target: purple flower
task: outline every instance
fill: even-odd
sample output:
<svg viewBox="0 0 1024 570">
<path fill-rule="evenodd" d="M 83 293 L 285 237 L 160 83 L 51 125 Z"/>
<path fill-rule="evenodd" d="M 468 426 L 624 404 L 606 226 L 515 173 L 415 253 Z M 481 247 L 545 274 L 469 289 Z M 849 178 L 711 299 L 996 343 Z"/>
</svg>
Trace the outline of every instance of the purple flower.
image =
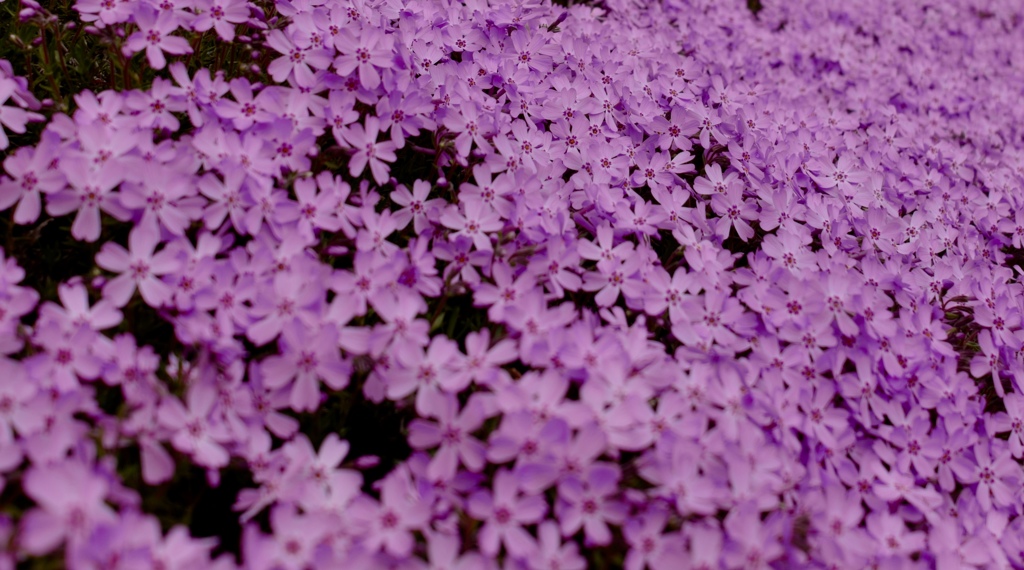
<svg viewBox="0 0 1024 570">
<path fill-rule="evenodd" d="M 431 513 L 428 505 L 423 503 L 413 487 L 407 472 L 400 470 L 391 474 L 383 480 L 380 489 L 381 499 L 379 503 L 364 496 L 359 498 L 351 507 L 353 516 L 364 525 L 363 545 L 367 548 L 373 550 L 381 549 L 394 556 L 405 557 L 411 553 L 415 543 L 412 532 L 424 529 Z"/>
<path fill-rule="evenodd" d="M 551 521 L 546 521 L 538 527 L 538 557 L 529 560 L 531 570 L 545 570 L 556 568 L 563 570 L 582 570 L 587 567 L 587 562 L 578 552 L 578 545 L 573 542 L 562 543 L 557 524 Z"/>
<path fill-rule="evenodd" d="M 389 347 L 398 353 L 407 355 L 411 361 L 419 360 L 414 351 L 433 343 L 439 347 L 435 350 L 438 355 L 454 355 L 457 351 L 457 347 L 452 347 L 450 340 L 443 337 L 429 338 L 430 325 L 426 320 L 415 318 L 427 309 L 419 294 L 401 294 L 391 302 L 381 303 L 377 308 L 380 317 L 384 322 L 376 327 L 370 334 L 370 349 L 375 354 L 379 354 Z M 435 376 L 429 379 L 436 382 L 440 379 Z"/>
<path fill-rule="evenodd" d="M 361 473 L 339 467 L 349 452 L 350 448 L 349 442 L 339 439 L 337 435 L 332 433 L 327 436 L 321 444 L 319 452 L 315 452 L 307 438 L 300 433 L 284 448 L 288 461 L 285 485 L 289 488 L 282 490 L 283 497 L 288 499 L 295 498 L 297 503 L 307 510 L 311 510 L 327 505 L 339 509 L 346 508 L 358 494 L 362 481 Z"/>
<path fill-rule="evenodd" d="M 354 177 L 360 176 L 368 163 L 374 180 L 379 184 L 383 184 L 388 181 L 389 167 L 384 163 L 396 161 L 396 156 L 394 152 L 396 146 L 392 141 L 377 142 L 381 122 L 375 117 L 368 117 L 363 125 L 356 123 L 345 129 L 342 134 L 345 142 L 355 151 L 349 160 L 349 172 Z"/>
<path fill-rule="evenodd" d="M 295 182 L 294 191 L 297 199 L 296 203 L 286 203 L 276 214 L 275 221 L 284 224 L 295 222 L 300 235 L 308 241 L 312 241 L 315 234 L 314 230 L 336 231 L 340 229 L 341 223 L 336 216 L 338 196 L 328 191 L 318 190 L 317 180 L 303 178 Z M 322 173 L 320 177 L 329 176 L 329 173 Z"/>
<path fill-rule="evenodd" d="M 210 553 L 216 543 L 211 539 L 193 539 L 186 528 L 180 525 L 173 527 L 158 543 L 149 548 L 153 566 L 163 568 L 167 570 L 186 570 L 207 563 Z"/>
<path fill-rule="evenodd" d="M 39 507 L 27 513 L 22 521 L 19 543 L 29 554 L 40 555 L 49 553 L 66 540 L 72 548 L 84 542 L 97 525 L 116 522 L 116 514 L 106 503 L 108 488 L 106 482 L 83 463 L 71 459 L 43 467 L 35 467 L 26 474 L 23 486 L 25 493 L 37 503 Z"/>
<path fill-rule="evenodd" d="M 925 533 L 917 531 L 908 531 L 905 522 L 899 516 L 886 513 L 872 513 L 867 516 L 866 525 L 869 535 L 873 537 L 880 549 L 878 554 L 887 555 L 906 555 L 921 550 L 925 545 Z"/>
<path fill-rule="evenodd" d="M 357 70 L 359 79 L 363 87 L 373 90 L 377 88 L 381 82 L 380 70 L 389 69 L 394 65 L 393 38 L 380 32 L 377 28 L 370 26 L 364 26 L 358 29 L 350 28 L 335 36 L 334 45 L 341 54 L 334 61 L 334 67 L 338 74 L 343 76 L 348 75 Z"/>
<path fill-rule="evenodd" d="M 487 328 L 480 331 L 468 333 L 465 342 L 466 349 L 460 372 L 468 376 L 469 381 L 484 385 L 488 385 L 495 380 L 498 375 L 501 366 L 515 360 L 517 353 L 515 340 L 503 339 L 491 346 L 491 335 Z"/>
<path fill-rule="evenodd" d="M 992 435 L 1009 432 L 1009 448 L 1014 458 L 1019 459 L 1024 455 L 1024 397 L 1016 393 L 1009 393 L 1003 399 L 1003 403 L 1006 408 L 1006 412 L 1000 412 L 986 418 L 986 426 L 988 433 Z"/>
<path fill-rule="evenodd" d="M 126 56 L 145 50 L 150 65 L 153 69 L 160 70 L 166 66 L 165 52 L 174 55 L 179 55 L 192 53 L 192 49 L 185 38 L 170 35 L 181 25 L 172 11 L 162 11 L 158 12 L 148 6 L 143 6 L 133 11 L 134 20 L 140 29 L 126 39 L 123 51 Z"/>
<path fill-rule="evenodd" d="M 154 254 L 159 241 L 157 233 L 137 227 L 129 235 L 129 249 L 112 242 L 106 243 L 96 257 L 96 263 L 105 270 L 120 274 L 104 286 L 104 296 L 118 308 L 126 305 L 137 288 L 145 302 L 153 307 L 159 307 L 171 302 L 172 290 L 159 277 L 177 270 L 179 266 L 179 261 L 172 251 L 166 249 Z"/>
<path fill-rule="evenodd" d="M 250 10 L 248 4 L 245 0 L 201 0 L 199 4 L 198 14 L 191 24 L 193 30 L 203 32 L 213 28 L 221 39 L 227 42 L 233 41 L 235 36 L 235 25 L 246 22 L 249 18 Z"/>
<path fill-rule="evenodd" d="M 571 536 L 583 527 L 588 545 L 606 545 L 613 539 L 607 523 L 620 524 L 625 520 L 627 512 L 626 505 L 612 497 L 618 491 L 618 484 L 621 474 L 617 466 L 606 463 L 596 463 L 588 468 L 580 478 L 568 478 L 558 485 L 559 501 L 556 507 L 556 512 L 561 522 L 561 528 L 563 536 Z"/>
<path fill-rule="evenodd" d="M 139 230 L 159 234 L 161 227 L 176 236 L 182 236 L 192 220 L 200 217 L 205 200 L 195 195 L 194 181 L 184 177 L 177 177 L 155 168 L 154 176 L 160 180 L 160 184 L 146 183 L 138 184 L 126 182 L 122 186 L 122 190 L 119 195 L 120 203 L 125 207 L 142 213 L 142 218 L 137 224 Z"/>
<path fill-rule="evenodd" d="M 91 168 L 85 160 L 73 157 L 62 162 L 62 171 L 77 173 L 67 180 L 71 186 L 48 196 L 46 210 L 50 215 L 59 216 L 78 210 L 72 225 L 72 236 L 78 239 L 92 242 L 99 238 L 101 229 L 100 210 L 122 219 L 127 219 L 127 214 L 116 200 L 113 189 L 122 182 L 121 174 L 115 172 L 116 168 Z"/>
<path fill-rule="evenodd" d="M 478 539 L 481 551 L 488 556 L 497 556 L 502 543 L 510 555 L 517 557 L 526 557 L 534 553 L 537 547 L 536 542 L 522 526 L 539 522 L 548 508 L 542 497 L 536 495 L 520 496 L 519 483 L 515 475 L 507 470 L 501 470 L 494 476 L 493 491 L 483 490 L 473 494 L 469 500 L 468 507 L 470 515 L 484 523 L 479 532 Z"/>
<path fill-rule="evenodd" d="M 479 393 L 471 396 L 468 403 L 459 411 L 457 398 L 451 394 L 436 392 L 425 398 L 427 409 L 426 416 L 437 418 L 437 423 L 416 419 L 409 425 L 409 443 L 415 449 L 425 449 L 438 448 L 427 470 L 428 477 L 449 480 L 455 476 L 460 463 L 472 472 L 479 472 L 485 465 L 485 446 L 472 435 L 493 412 L 493 405 L 485 394 Z"/>
<path fill-rule="evenodd" d="M 669 450 L 666 459 L 653 480 L 657 482 L 663 490 L 673 501 L 678 512 L 683 514 L 694 513 L 705 515 L 713 513 L 722 500 L 722 487 L 713 478 L 702 474 L 702 464 L 698 448 L 684 440 L 674 443 L 668 442 L 664 445 Z"/>
<path fill-rule="evenodd" d="M 432 106 L 429 101 L 421 95 L 414 93 L 404 94 L 394 91 L 387 97 L 382 97 L 376 107 L 377 116 L 381 119 L 381 128 L 382 132 L 390 131 L 392 141 L 397 148 L 404 148 L 406 136 L 415 136 L 424 128 L 434 128 L 434 123 L 429 117 Z"/>
<path fill-rule="evenodd" d="M 113 2 L 101 0 L 80 0 L 74 3 L 74 9 L 78 11 L 81 15 L 82 21 L 87 22 L 101 22 L 97 27 L 125 22 L 131 17 L 133 12 L 131 4 L 120 2 Z"/>
<path fill-rule="evenodd" d="M 857 169 L 853 158 L 849 154 L 838 157 L 836 163 L 824 162 L 811 166 L 812 171 L 817 172 L 817 175 L 813 175 L 813 179 L 823 188 L 836 188 L 845 196 L 852 196 L 857 186 L 867 181 L 867 174 Z"/>
<path fill-rule="evenodd" d="M 102 354 L 107 347 L 108 339 L 85 327 L 62 329 L 58 323 L 43 323 L 36 331 L 36 343 L 45 349 L 49 358 L 38 363 L 45 362 L 48 373 L 44 381 L 44 386 L 56 388 L 61 393 L 74 391 L 79 385 L 79 378 L 93 380 L 99 376 L 101 369 L 101 361 L 97 354 Z"/>
<path fill-rule="evenodd" d="M 725 551 L 724 561 L 731 567 L 741 566 L 745 568 L 767 569 L 784 554 L 783 548 L 769 526 L 773 519 L 761 521 L 758 514 L 751 504 L 747 503 L 731 511 L 724 521 L 726 535 L 730 539 Z"/>
<path fill-rule="evenodd" d="M 994 507 L 1001 508 L 1008 507 L 1019 501 L 1014 489 L 1019 487 L 1022 477 L 1021 467 L 1013 460 L 1009 451 L 1005 447 L 995 444 L 976 443 L 973 448 L 975 467 L 964 483 L 977 483 L 977 489 L 976 493 L 978 504 L 985 513 Z"/>
<path fill-rule="evenodd" d="M 510 160 L 514 160 L 517 165 L 521 165 L 531 171 L 535 171 L 538 164 L 559 158 L 548 154 L 552 151 L 548 147 L 552 137 L 546 131 L 529 127 L 527 123 L 521 120 L 513 122 L 508 133 L 495 136 L 494 144 L 502 155 Z"/>
<path fill-rule="evenodd" d="M 435 406 L 444 405 L 445 401 L 429 400 L 441 391 L 454 395 L 469 385 L 469 379 L 466 375 L 457 373 L 462 356 L 454 342 L 444 336 L 437 336 L 430 340 L 426 351 L 419 347 L 409 347 L 395 357 L 399 366 L 390 376 L 387 393 L 390 399 L 398 400 L 416 391 L 416 408 L 422 414 L 430 414 L 429 410 Z"/>
<path fill-rule="evenodd" d="M 286 325 L 300 323 L 313 327 L 317 322 L 323 297 L 324 288 L 317 283 L 308 280 L 299 274 L 282 272 L 273 277 L 270 283 L 264 285 L 259 291 L 251 314 L 254 320 L 246 330 L 246 335 L 255 343 L 260 345 L 268 343 L 279 335 Z"/>
<path fill-rule="evenodd" d="M 504 226 L 500 215 L 484 202 L 472 199 L 465 199 L 460 202 L 460 206 L 450 205 L 445 209 L 440 218 L 441 224 L 450 229 L 455 230 L 453 236 L 464 236 L 472 240 L 476 248 L 483 251 L 491 251 L 492 247 L 490 234 L 501 230 Z"/>
<path fill-rule="evenodd" d="M 428 570 L 498 570 L 497 562 L 482 556 L 477 552 L 471 552 L 460 554 L 459 536 L 439 533 L 427 533 Z"/>
<path fill-rule="evenodd" d="M 282 348 L 282 354 L 268 358 L 262 362 L 266 387 L 273 390 L 290 386 L 290 400 L 292 408 L 297 411 L 313 411 L 320 405 L 320 380 L 334 390 L 341 390 L 348 384 L 352 366 L 342 359 L 338 347 L 338 335 L 333 326 L 328 325 L 318 330 L 310 330 L 300 322 L 294 320 L 283 326 L 279 343 Z"/>
<path fill-rule="evenodd" d="M 354 256 L 352 271 L 340 270 L 332 275 L 330 288 L 339 295 L 330 310 L 338 316 L 344 315 L 345 322 L 351 317 L 365 315 L 369 304 L 376 308 L 392 301 L 392 297 L 383 292 L 388 284 L 398 278 L 398 269 L 392 261 L 376 252 L 368 251 L 357 251 Z"/>
<path fill-rule="evenodd" d="M 516 277 L 511 267 L 504 263 L 495 263 L 492 268 L 494 284 L 485 283 L 476 288 L 474 296 L 474 303 L 478 306 L 487 306 L 489 318 L 496 321 L 502 321 L 507 310 L 526 295 L 534 285 L 535 281 L 532 275 L 528 273 L 524 273 Z"/>
<path fill-rule="evenodd" d="M 61 301 L 60 305 L 50 302 L 45 303 L 40 309 L 40 314 L 43 319 L 59 322 L 61 327 L 67 330 L 73 330 L 83 326 L 96 331 L 106 330 L 122 322 L 122 313 L 108 300 L 102 299 L 93 306 L 89 307 L 88 292 L 84 284 L 79 280 L 74 280 L 70 282 L 58 285 L 58 296 Z"/>
<path fill-rule="evenodd" d="M 5 104 L 19 91 L 23 90 L 13 78 L 0 75 L 0 128 L 0 150 L 4 150 L 9 146 L 10 142 L 5 130 L 20 134 L 25 133 L 27 122 L 44 120 L 42 115 L 17 107 L 10 106 Z"/>
<path fill-rule="evenodd" d="M 646 567 L 652 570 L 666 570 L 679 567 L 683 562 L 682 546 L 685 540 L 677 534 L 665 534 L 664 529 L 668 516 L 664 509 L 655 508 L 637 517 L 628 519 L 622 529 L 630 549 L 626 557 L 624 566 L 625 570 L 642 570 Z"/>
<path fill-rule="evenodd" d="M 303 87 L 312 87 L 316 80 L 313 69 L 322 70 L 328 68 L 331 62 L 330 52 L 322 48 L 314 48 L 298 34 L 287 35 L 280 30 L 272 30 L 267 37 L 267 45 L 283 56 L 278 58 L 271 62 L 267 70 L 275 81 L 280 82 L 287 80 L 293 80 L 296 85 Z"/>
<path fill-rule="evenodd" d="M 211 420 L 209 414 L 215 403 L 216 393 L 212 386 L 198 383 L 189 389 L 187 396 L 187 407 L 178 399 L 171 397 L 164 398 L 160 405 L 158 416 L 161 425 L 173 431 L 171 442 L 178 451 L 191 455 L 197 464 L 212 469 L 216 469 L 226 466 L 230 457 L 223 444 L 231 439 L 224 425 Z"/>
<path fill-rule="evenodd" d="M 66 182 L 63 172 L 52 164 L 57 158 L 59 139 L 53 131 L 44 131 L 42 143 L 35 147 L 23 147 L 18 149 L 4 161 L 4 168 L 10 177 L 0 178 L 0 210 L 4 210 L 17 202 L 13 220 L 19 224 L 29 224 L 37 220 L 41 210 L 40 193 L 51 194 L 65 188 Z"/>
<path fill-rule="evenodd" d="M 325 538 L 328 519 L 315 513 L 301 514 L 294 508 L 279 506 L 271 511 L 270 519 L 275 539 L 275 548 L 270 556 L 276 566 L 285 570 L 301 570 L 317 562 L 317 547 Z"/>
<path fill-rule="evenodd" d="M 468 102 L 444 116 L 443 125 L 457 135 L 454 144 L 459 157 L 466 158 L 470 155 L 471 148 L 475 144 L 477 149 L 486 149 L 490 147 L 486 137 L 494 132 L 494 120 L 492 115 L 485 112 L 479 102 Z"/>
<path fill-rule="evenodd" d="M 490 266 L 493 251 L 487 250 L 474 250 L 475 246 L 472 240 L 464 236 L 457 236 L 449 242 L 434 243 L 433 252 L 436 258 L 448 262 L 444 269 L 443 276 L 447 279 L 451 278 L 469 285 L 478 285 L 481 280 L 480 274 L 476 268 L 485 268 Z"/>
<path fill-rule="evenodd" d="M 369 208 L 365 208 L 360 217 L 364 228 L 357 231 L 356 248 L 361 251 L 373 251 L 386 258 L 394 257 L 399 248 L 386 239 L 399 229 L 399 222 L 389 209 L 379 214 L 374 212 Z"/>
<path fill-rule="evenodd" d="M 440 198 L 428 199 L 432 189 L 429 182 L 421 180 L 415 180 L 412 192 L 404 185 L 397 186 L 390 196 L 393 202 L 403 207 L 395 212 L 395 219 L 400 228 L 404 228 L 409 222 L 413 222 L 414 231 L 420 236 L 430 227 L 430 223 L 438 220 L 438 215 L 443 203 Z"/>
<path fill-rule="evenodd" d="M 686 152 L 681 152 L 672 157 L 668 152 L 658 152 L 654 150 L 654 145 L 650 143 L 644 151 L 637 156 L 637 169 L 632 176 L 631 184 L 634 188 L 641 187 L 645 185 L 652 190 L 657 189 L 662 189 L 680 186 L 682 181 L 677 174 L 695 171 L 691 163 L 693 156 Z M 704 178 L 698 178 L 697 182 L 703 182 Z M 718 178 L 721 179 L 720 167 L 718 173 Z M 715 164 L 711 168 L 719 166 Z M 713 175 L 709 171 L 709 176 Z"/>
<path fill-rule="evenodd" d="M 750 201 L 744 200 L 740 190 L 736 189 L 722 194 L 716 194 L 712 196 L 711 203 L 712 208 L 719 218 L 715 225 L 715 234 L 722 239 L 728 238 L 730 234 L 730 229 L 735 229 L 736 233 L 743 241 L 747 241 L 755 235 L 755 231 L 747 221 L 758 219 L 757 206 Z"/>
</svg>

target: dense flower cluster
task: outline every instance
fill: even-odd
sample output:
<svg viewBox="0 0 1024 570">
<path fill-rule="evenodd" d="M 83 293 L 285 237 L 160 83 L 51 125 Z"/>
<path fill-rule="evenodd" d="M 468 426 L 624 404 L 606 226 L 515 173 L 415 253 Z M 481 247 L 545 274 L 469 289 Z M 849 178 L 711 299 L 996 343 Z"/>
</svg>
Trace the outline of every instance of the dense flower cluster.
<svg viewBox="0 0 1024 570">
<path fill-rule="evenodd" d="M 1024 568 L 1024 286 L 1024 114 L 1016 103 L 1024 86 L 1021 8 L 1000 2 L 773 2 L 753 15 L 740 1 L 667 0 L 561 7 L 544 1 L 278 0 L 273 7 L 243 0 L 78 0 L 74 7 L 93 33 L 121 37 L 121 53 L 158 72 L 146 89 L 76 93 L 74 113 L 48 115 L 7 63 L 0 65 L 0 125 L 10 133 L 45 120 L 38 143 L 9 149 L 0 183 L 0 209 L 20 226 L 69 217 L 73 239 L 98 244 L 94 271 L 60 285 L 51 299 L 25 284 L 24 260 L 0 256 L 0 484 L 31 505 L 22 515 L 0 519 L 0 567 L 60 551 L 70 568 L 426 569 L 739 568 Z M 141 499 L 182 470 L 182 458 L 204 470 L 212 487 L 229 465 L 244 465 L 253 483 L 234 500 L 242 535 L 240 557 L 215 556 L 216 540 L 162 527 Z M 407 458 L 350 457 L 350 443 L 335 433 L 314 440 L 300 427 L 332 394 L 350 393 L 409 412 Z M 185 65 L 203 33 L 271 55 L 261 77 Z M 124 314 L 144 305 L 173 327 L 176 348 L 169 353 L 138 340 Z M 135 449 L 142 487 L 126 486 L 119 450 Z M 396 466 L 374 480 L 367 470 L 382 460 Z M 23 0 L 25 19 L 43 8 Z"/>
</svg>

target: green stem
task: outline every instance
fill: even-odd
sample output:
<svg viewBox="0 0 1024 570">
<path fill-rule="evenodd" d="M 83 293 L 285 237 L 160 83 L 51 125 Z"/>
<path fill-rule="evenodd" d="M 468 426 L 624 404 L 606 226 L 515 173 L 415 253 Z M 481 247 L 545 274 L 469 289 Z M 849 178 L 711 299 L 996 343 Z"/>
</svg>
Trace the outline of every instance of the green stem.
<svg viewBox="0 0 1024 570">
<path fill-rule="evenodd" d="M 44 62 L 46 66 L 48 79 L 51 89 L 53 100 L 63 107 L 63 99 L 61 92 L 56 83 L 55 75 L 51 66 L 51 59 L 48 48 L 48 43 L 46 38 L 47 32 L 46 28 L 41 28 L 40 33 L 41 43 L 40 48 L 42 49 Z"/>
<path fill-rule="evenodd" d="M 54 41 L 56 48 L 56 52 L 59 62 L 59 64 L 66 80 L 70 83 L 71 79 L 66 64 L 63 51 L 63 47 L 61 43 L 62 28 L 58 22 L 55 29 L 55 37 Z"/>
</svg>

